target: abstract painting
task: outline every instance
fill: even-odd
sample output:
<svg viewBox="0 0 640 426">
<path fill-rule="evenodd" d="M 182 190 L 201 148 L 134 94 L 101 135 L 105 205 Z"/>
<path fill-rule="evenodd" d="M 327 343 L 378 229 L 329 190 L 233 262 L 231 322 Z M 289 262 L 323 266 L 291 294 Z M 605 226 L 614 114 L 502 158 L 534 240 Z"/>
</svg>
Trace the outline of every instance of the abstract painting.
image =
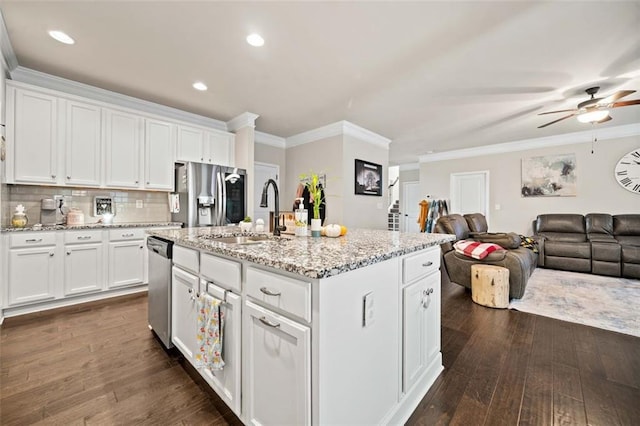
<svg viewBox="0 0 640 426">
<path fill-rule="evenodd" d="M 568 196 L 576 196 L 576 158 L 575 154 L 564 154 L 566 155 L 545 156 L 522 159 L 522 169 L 521 192 L 522 197 Z"/>
</svg>

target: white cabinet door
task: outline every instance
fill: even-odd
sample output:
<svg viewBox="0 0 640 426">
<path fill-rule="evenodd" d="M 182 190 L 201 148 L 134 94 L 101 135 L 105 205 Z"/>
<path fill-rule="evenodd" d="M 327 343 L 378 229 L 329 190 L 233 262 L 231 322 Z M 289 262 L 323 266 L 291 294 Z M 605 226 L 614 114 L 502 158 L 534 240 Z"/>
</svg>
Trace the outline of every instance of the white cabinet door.
<svg viewBox="0 0 640 426">
<path fill-rule="evenodd" d="M 173 190 L 174 170 L 174 126 L 166 122 L 148 119 L 145 122 L 145 188 L 150 189 L 156 189 L 169 191 Z"/>
<path fill-rule="evenodd" d="M 241 416 L 241 347 L 242 301 L 241 296 L 228 292 L 226 294 L 226 301 L 222 305 L 222 310 L 225 320 L 223 340 L 223 348 L 222 355 L 225 365 L 222 370 L 212 371 L 206 367 L 202 372 L 204 378 L 220 397 L 232 410 L 236 415 Z"/>
<path fill-rule="evenodd" d="M 66 101 L 65 148 L 66 155 L 65 174 L 64 182 L 68 185 L 99 186 L 101 179 L 101 108 L 97 106 L 74 101 Z"/>
<path fill-rule="evenodd" d="M 134 240 L 130 241 L 109 242 L 109 256 L 108 287 L 113 288 L 143 283 L 145 278 L 144 273 L 145 266 L 144 251 L 144 240 Z"/>
<path fill-rule="evenodd" d="M 106 170 L 105 185 L 111 187 L 117 187 L 136 188 L 140 187 L 140 154 L 142 137 L 141 132 L 141 116 L 113 110 L 105 110 L 105 164 Z"/>
<path fill-rule="evenodd" d="M 45 247 L 22 249 L 13 249 L 9 250 L 8 268 L 8 304 L 13 305 L 46 300 L 54 298 L 55 278 L 56 263 L 55 256 L 55 247 Z"/>
<path fill-rule="evenodd" d="M 421 279 L 403 289 L 403 391 L 407 392 L 420 377 L 440 350 L 440 273 L 435 273 Z"/>
<path fill-rule="evenodd" d="M 7 167 L 8 180 L 12 182 L 37 183 L 53 184 L 57 182 L 57 164 L 58 130 L 57 97 L 21 89 L 16 89 L 10 93 L 15 94 L 14 101 L 10 103 L 7 113 L 9 119 L 13 118 L 14 123 L 13 128 L 9 127 L 7 136 L 11 139 L 9 142 L 13 149 L 12 165 L 10 158 Z"/>
<path fill-rule="evenodd" d="M 233 166 L 234 162 L 232 157 L 233 153 L 233 148 L 232 144 L 233 136 L 223 132 L 206 131 L 205 136 L 204 150 L 203 152 L 204 162 L 228 166 Z"/>
<path fill-rule="evenodd" d="M 306 425 L 311 423 L 310 350 L 310 329 L 304 326 L 247 301 L 243 313 L 243 408 L 246 418 L 252 425 Z"/>
<path fill-rule="evenodd" d="M 64 279 L 64 289 L 65 295 L 71 295 L 102 290 L 104 281 L 103 270 L 103 247 L 102 243 L 92 243 L 88 244 L 69 245 L 65 246 Z"/>
<path fill-rule="evenodd" d="M 178 126 L 178 131 L 176 155 L 176 160 L 199 162 L 204 162 L 203 150 L 204 132 L 200 129 L 184 126 Z"/>
<path fill-rule="evenodd" d="M 199 283 L 198 277 L 176 267 L 172 268 L 171 326 L 172 342 L 192 365 L 195 365 L 194 355 L 197 350 L 197 341 L 196 337 L 197 327 L 197 295 Z"/>
</svg>

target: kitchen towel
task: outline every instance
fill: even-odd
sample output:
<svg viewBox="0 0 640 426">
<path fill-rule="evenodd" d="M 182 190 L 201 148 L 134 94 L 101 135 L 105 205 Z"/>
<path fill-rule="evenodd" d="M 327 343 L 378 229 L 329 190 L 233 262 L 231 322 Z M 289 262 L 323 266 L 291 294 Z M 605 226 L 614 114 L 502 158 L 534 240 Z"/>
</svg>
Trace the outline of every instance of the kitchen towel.
<svg viewBox="0 0 640 426">
<path fill-rule="evenodd" d="M 179 213 L 180 211 L 180 202 L 179 193 L 168 193 L 168 199 L 170 211 L 170 213 Z"/>
<path fill-rule="evenodd" d="M 198 351 L 195 355 L 196 368 L 204 367 L 213 370 L 222 370 L 225 364 L 222 358 L 224 319 L 224 315 L 221 308 L 222 301 L 206 293 L 202 293 L 198 299 L 197 332 Z"/>
</svg>

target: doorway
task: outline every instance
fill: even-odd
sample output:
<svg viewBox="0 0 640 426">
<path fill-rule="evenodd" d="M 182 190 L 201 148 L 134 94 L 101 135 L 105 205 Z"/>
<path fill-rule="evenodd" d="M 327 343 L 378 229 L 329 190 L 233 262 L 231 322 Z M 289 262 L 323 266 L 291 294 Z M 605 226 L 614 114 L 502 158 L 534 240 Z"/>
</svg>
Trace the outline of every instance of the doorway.
<svg viewBox="0 0 640 426">
<path fill-rule="evenodd" d="M 268 191 L 268 207 L 264 208 L 260 207 L 262 193 L 265 182 L 269 179 L 273 179 L 277 184 L 280 189 L 279 174 L 279 166 L 274 164 L 255 162 L 254 167 L 254 217 L 251 219 L 255 222 L 258 219 L 263 219 L 265 225 L 265 229 L 269 230 L 269 212 L 275 210 L 275 200 L 274 191 Z"/>
<path fill-rule="evenodd" d="M 452 173 L 450 176 L 450 186 L 451 200 L 450 213 L 466 214 L 469 213 L 482 213 L 489 222 L 489 171 L 476 171 L 478 172 Z"/>
<path fill-rule="evenodd" d="M 419 204 L 422 198 L 420 195 L 420 187 L 419 182 L 415 181 L 402 183 L 402 202 L 403 232 L 407 232 L 420 233 L 420 228 L 417 222 L 420 209 Z"/>
</svg>

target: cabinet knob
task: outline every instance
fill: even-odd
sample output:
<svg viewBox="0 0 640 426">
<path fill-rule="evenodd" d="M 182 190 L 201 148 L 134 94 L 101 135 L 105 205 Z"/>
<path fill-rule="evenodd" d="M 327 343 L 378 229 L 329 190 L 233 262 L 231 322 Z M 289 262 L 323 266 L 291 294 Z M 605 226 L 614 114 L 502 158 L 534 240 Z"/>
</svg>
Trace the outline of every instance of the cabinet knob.
<svg viewBox="0 0 640 426">
<path fill-rule="evenodd" d="M 207 160 L 210 162 L 212 162 L 212 159 L 210 158 Z"/>
<path fill-rule="evenodd" d="M 54 253 L 50 252 L 52 253 L 49 253 L 49 256 L 52 257 L 54 256 Z"/>
<path fill-rule="evenodd" d="M 71 176 L 66 176 L 66 179 L 71 179 Z"/>
<path fill-rule="evenodd" d="M 203 159 L 205 158 L 201 157 L 201 161 L 205 160 Z"/>
<path fill-rule="evenodd" d="M 146 184 L 149 185 L 150 183 L 150 181 L 147 181 Z"/>
<path fill-rule="evenodd" d="M 143 249 L 143 246 L 139 246 L 140 249 Z"/>
<path fill-rule="evenodd" d="M 137 179 L 135 182 L 136 185 L 140 183 L 139 182 Z"/>
<path fill-rule="evenodd" d="M 72 253 L 69 251 L 67 251 L 66 254 L 69 255 Z"/>
<path fill-rule="evenodd" d="M 52 174 L 51 177 L 52 179 L 56 179 L 56 175 L 54 174 Z"/>
</svg>

